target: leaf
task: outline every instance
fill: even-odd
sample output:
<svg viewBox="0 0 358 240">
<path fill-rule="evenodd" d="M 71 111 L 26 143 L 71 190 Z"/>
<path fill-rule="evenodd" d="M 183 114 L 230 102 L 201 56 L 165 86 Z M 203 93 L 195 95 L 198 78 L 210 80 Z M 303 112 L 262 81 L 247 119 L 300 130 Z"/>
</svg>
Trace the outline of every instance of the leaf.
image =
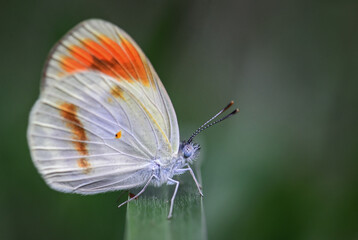
<svg viewBox="0 0 358 240">
<path fill-rule="evenodd" d="M 186 173 L 182 175 L 173 177 L 180 182 L 177 195 L 174 203 L 173 216 L 170 220 L 167 217 L 169 212 L 170 202 L 175 186 L 173 185 L 164 185 L 160 187 L 148 187 L 144 193 L 136 200 L 132 201 L 127 205 L 126 227 L 125 240 L 144 239 L 148 240 L 153 239 L 159 239 L 178 240 L 183 239 L 187 240 L 194 239 L 207 239 L 205 217 L 203 205 L 203 198 L 199 195 L 198 190 L 190 174 Z M 201 176 L 198 170 L 196 176 L 200 182 Z"/>
</svg>

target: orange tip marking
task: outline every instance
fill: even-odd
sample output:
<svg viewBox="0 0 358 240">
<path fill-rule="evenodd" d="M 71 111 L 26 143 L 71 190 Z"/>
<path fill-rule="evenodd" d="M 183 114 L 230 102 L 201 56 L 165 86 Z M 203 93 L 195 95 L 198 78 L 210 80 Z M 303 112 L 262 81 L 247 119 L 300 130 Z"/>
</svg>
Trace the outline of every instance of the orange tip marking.
<svg viewBox="0 0 358 240">
<path fill-rule="evenodd" d="M 122 37 L 120 42 L 117 42 L 104 35 L 97 36 L 98 42 L 91 39 L 83 39 L 81 46 L 74 45 L 69 47 L 69 56 L 65 56 L 61 59 L 60 64 L 63 70 L 68 73 L 72 73 L 85 70 L 95 70 L 101 72 L 118 80 L 125 80 L 130 82 L 134 81 L 140 81 L 143 85 L 148 86 L 150 81 L 147 72 L 151 73 L 144 56 L 142 56 L 136 46 L 128 40 Z"/>
<path fill-rule="evenodd" d="M 118 73 L 124 78 L 130 81 L 131 79 L 130 75 L 131 76 L 135 79 L 139 79 L 138 78 L 135 67 L 131 62 L 127 55 L 128 55 L 121 47 L 118 43 L 111 39 L 103 35 L 102 34 L 99 38 L 101 42 L 112 54 L 116 63 L 112 65 Z"/>
<path fill-rule="evenodd" d="M 140 79 L 145 86 L 149 86 L 149 81 L 147 75 L 146 70 L 141 57 L 136 49 L 136 47 L 131 44 L 128 40 L 124 39 L 122 39 L 122 44 L 124 48 L 128 54 L 130 58 L 133 63 L 138 74 Z"/>
</svg>

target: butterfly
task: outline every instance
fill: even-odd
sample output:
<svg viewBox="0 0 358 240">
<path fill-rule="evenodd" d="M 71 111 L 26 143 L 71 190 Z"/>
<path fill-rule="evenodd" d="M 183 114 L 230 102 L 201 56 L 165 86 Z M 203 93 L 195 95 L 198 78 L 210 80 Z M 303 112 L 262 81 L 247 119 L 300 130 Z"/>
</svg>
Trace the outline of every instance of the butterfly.
<svg viewBox="0 0 358 240">
<path fill-rule="evenodd" d="M 172 217 L 174 201 L 180 183 L 172 177 L 186 172 L 190 172 L 201 196 L 201 188 L 190 166 L 199 154 L 200 146 L 192 141 L 196 135 L 205 129 L 237 113 L 238 109 L 216 121 L 212 121 L 232 105 L 232 101 L 213 117 L 194 132 L 188 140 L 180 141 L 176 114 L 170 99 L 163 85 L 148 59 L 130 36 L 118 27 L 104 20 L 92 19 L 82 22 L 67 33 L 52 49 L 45 65 L 42 79 L 40 95 L 30 113 L 27 137 L 33 163 L 45 181 L 52 189 L 63 192 L 82 194 L 94 194 L 111 191 L 126 190 L 142 187 L 139 193 L 122 203 L 119 207 L 135 199 L 143 193 L 149 185 L 158 186 L 172 183 L 175 187 L 171 202 L 168 218 Z"/>
</svg>

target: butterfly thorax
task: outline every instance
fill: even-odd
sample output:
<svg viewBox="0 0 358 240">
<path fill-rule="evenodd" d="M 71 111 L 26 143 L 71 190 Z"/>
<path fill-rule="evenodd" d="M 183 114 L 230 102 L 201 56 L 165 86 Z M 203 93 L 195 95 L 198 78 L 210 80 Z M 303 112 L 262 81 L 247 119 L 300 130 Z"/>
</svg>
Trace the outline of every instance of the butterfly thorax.
<svg viewBox="0 0 358 240">
<path fill-rule="evenodd" d="M 186 170 L 186 166 L 193 163 L 194 160 L 198 157 L 200 150 L 200 146 L 195 143 L 188 143 L 184 140 L 180 145 L 179 149 L 177 154 L 175 154 L 169 164 L 164 164 L 159 159 L 155 161 L 152 168 L 154 176 L 152 180 L 151 184 L 155 186 L 160 186 L 163 184 L 168 182 L 168 178 L 172 178 L 173 176 L 183 174 Z"/>
</svg>

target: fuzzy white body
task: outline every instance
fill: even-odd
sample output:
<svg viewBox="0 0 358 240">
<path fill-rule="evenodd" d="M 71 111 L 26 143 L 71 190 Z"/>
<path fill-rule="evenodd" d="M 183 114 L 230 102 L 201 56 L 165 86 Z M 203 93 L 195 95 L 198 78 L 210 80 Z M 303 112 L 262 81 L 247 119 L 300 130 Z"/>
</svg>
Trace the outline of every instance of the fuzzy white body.
<svg viewBox="0 0 358 240">
<path fill-rule="evenodd" d="M 167 180 L 172 178 L 176 175 L 184 174 L 188 169 L 189 165 L 198 157 L 200 149 L 200 145 L 192 143 L 187 143 L 183 141 L 180 146 L 178 154 L 169 162 L 171 163 L 164 166 L 160 159 L 154 161 L 152 168 L 152 172 L 149 175 L 149 177 L 153 175 L 154 176 L 150 184 L 158 187 L 164 184 L 174 184 Z M 186 144 L 191 146 L 189 154 L 189 157 L 185 157 L 183 149 Z"/>
</svg>

